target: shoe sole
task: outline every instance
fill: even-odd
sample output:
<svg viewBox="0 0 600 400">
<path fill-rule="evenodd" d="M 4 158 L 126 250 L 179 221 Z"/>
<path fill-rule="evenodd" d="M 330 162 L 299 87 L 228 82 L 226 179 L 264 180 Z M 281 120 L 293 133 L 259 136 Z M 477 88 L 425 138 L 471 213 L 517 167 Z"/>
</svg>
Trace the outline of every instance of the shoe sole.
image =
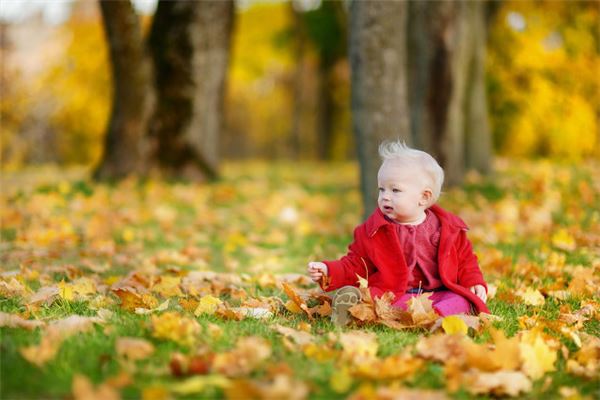
<svg viewBox="0 0 600 400">
<path fill-rule="evenodd" d="M 341 288 L 335 296 L 332 303 L 332 314 L 331 319 L 334 324 L 340 326 L 346 326 L 350 320 L 350 316 L 349 309 L 360 301 L 361 296 L 358 288 L 352 287 L 347 288 Z"/>
</svg>

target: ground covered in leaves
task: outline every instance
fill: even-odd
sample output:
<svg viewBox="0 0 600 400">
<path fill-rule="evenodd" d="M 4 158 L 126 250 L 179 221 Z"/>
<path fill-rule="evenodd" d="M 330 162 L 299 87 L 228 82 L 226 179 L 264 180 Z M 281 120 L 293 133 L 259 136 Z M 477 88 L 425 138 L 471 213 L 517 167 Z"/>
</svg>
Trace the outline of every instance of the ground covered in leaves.
<svg viewBox="0 0 600 400">
<path fill-rule="evenodd" d="M 600 164 L 560 165 L 543 162 L 503 162 L 492 179 L 470 176 L 464 188 L 443 193 L 441 204 L 464 218 L 490 288 L 490 315 L 438 319 L 425 296 L 415 299 L 407 313 L 390 308 L 389 298 L 368 299 L 353 308 L 353 324 L 340 330 L 329 322 L 330 302 L 303 274 L 308 260 L 330 259 L 343 254 L 361 214 L 355 165 L 240 164 L 227 166 L 223 182 L 207 185 L 130 180 L 114 185 L 96 184 L 80 176 L 46 171 L 4 175 L 2 184 L 0 268 L 1 398 L 148 399 L 191 398 L 339 398 L 368 399 L 514 396 L 534 398 L 599 398 L 600 355 L 599 292 L 600 280 Z"/>
</svg>

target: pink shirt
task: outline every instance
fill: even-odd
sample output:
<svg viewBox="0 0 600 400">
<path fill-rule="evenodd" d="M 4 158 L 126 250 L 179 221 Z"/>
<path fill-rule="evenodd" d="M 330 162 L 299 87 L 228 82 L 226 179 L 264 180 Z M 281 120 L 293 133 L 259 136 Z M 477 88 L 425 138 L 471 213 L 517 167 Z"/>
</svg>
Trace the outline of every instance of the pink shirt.
<svg viewBox="0 0 600 400">
<path fill-rule="evenodd" d="M 441 226 L 438 217 L 431 211 L 425 210 L 426 216 L 425 220 L 421 223 L 417 225 L 409 225 L 397 224 L 396 227 L 401 247 L 404 251 L 404 255 L 409 271 L 408 288 L 419 288 L 430 290 L 436 289 L 443 286 L 439 273 L 437 257 L 440 238 L 440 234 Z"/>
</svg>

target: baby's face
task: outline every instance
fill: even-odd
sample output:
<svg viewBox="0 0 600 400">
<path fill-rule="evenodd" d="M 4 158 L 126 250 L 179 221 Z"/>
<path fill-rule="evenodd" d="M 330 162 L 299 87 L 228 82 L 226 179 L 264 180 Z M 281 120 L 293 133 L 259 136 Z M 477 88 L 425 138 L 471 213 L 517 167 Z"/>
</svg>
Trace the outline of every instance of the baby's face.
<svg viewBox="0 0 600 400">
<path fill-rule="evenodd" d="M 429 205 L 431 198 L 431 191 L 426 184 L 427 181 L 423 173 L 417 169 L 408 167 L 406 165 L 395 160 L 385 160 L 378 173 L 378 183 L 379 189 L 378 206 L 384 215 L 393 220 L 400 223 L 408 223 L 416 221 L 422 218 L 424 211 Z"/>
</svg>

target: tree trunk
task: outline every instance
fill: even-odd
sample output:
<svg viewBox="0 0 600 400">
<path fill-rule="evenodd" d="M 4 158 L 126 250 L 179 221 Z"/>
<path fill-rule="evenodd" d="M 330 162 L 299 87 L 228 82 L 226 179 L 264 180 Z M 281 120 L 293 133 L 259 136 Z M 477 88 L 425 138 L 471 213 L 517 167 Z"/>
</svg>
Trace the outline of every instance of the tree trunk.
<svg viewBox="0 0 600 400">
<path fill-rule="evenodd" d="M 485 173 L 490 172 L 491 148 L 491 136 L 487 115 L 487 107 L 485 91 L 485 4 L 477 1 L 427 1 L 429 2 L 409 2 L 408 58 L 409 62 L 409 93 L 411 108 L 411 132 L 417 146 L 430 153 L 439 161 L 445 171 L 447 186 L 462 184 L 466 168 L 474 168 Z"/>
<path fill-rule="evenodd" d="M 464 105 L 469 43 L 472 39 L 468 35 L 468 25 L 464 19 L 465 12 L 469 2 L 439 1 L 430 2 L 409 2 L 409 9 L 409 72 L 412 134 L 418 147 L 432 154 L 444 168 L 447 183 L 451 185 L 461 183 L 464 173 Z"/>
<path fill-rule="evenodd" d="M 473 169 L 483 174 L 489 174 L 492 170 L 492 136 L 488 116 L 485 75 L 485 60 L 487 29 L 486 24 L 486 3 L 478 2 L 471 2 L 468 17 L 473 39 L 473 45 L 469 70 L 467 74 L 468 78 L 465 143 L 466 153 L 466 169 Z"/>
<path fill-rule="evenodd" d="M 144 151 L 143 137 L 146 131 L 153 102 L 153 94 L 151 84 L 151 65 L 145 50 L 138 18 L 129 0 L 123 1 L 99 1 L 111 59 L 113 86 L 113 98 L 111 114 L 105 140 L 104 153 L 101 161 L 94 173 L 95 179 L 120 179 L 132 173 L 138 173 L 143 169 Z"/>
<path fill-rule="evenodd" d="M 406 27 L 407 3 L 400 1 L 396 2 L 386 1 L 353 1 L 350 6 L 350 57 L 352 90 L 351 99 L 351 106 L 353 117 L 353 127 L 361 173 L 361 188 L 365 217 L 369 214 L 376 205 L 377 195 L 377 174 L 380 163 L 377 146 L 384 140 L 396 139 L 400 138 L 410 145 L 409 118 L 406 95 Z"/>
<path fill-rule="evenodd" d="M 157 107 L 152 119 L 150 133 L 153 143 L 153 153 L 161 170 L 196 180 L 218 178 L 219 148 L 219 135 L 222 129 L 224 92 L 233 17 L 233 2 L 228 0 L 220 1 L 167 1 L 161 0 L 158 5 L 149 39 L 155 67 L 155 83 L 157 90 Z"/>
</svg>

